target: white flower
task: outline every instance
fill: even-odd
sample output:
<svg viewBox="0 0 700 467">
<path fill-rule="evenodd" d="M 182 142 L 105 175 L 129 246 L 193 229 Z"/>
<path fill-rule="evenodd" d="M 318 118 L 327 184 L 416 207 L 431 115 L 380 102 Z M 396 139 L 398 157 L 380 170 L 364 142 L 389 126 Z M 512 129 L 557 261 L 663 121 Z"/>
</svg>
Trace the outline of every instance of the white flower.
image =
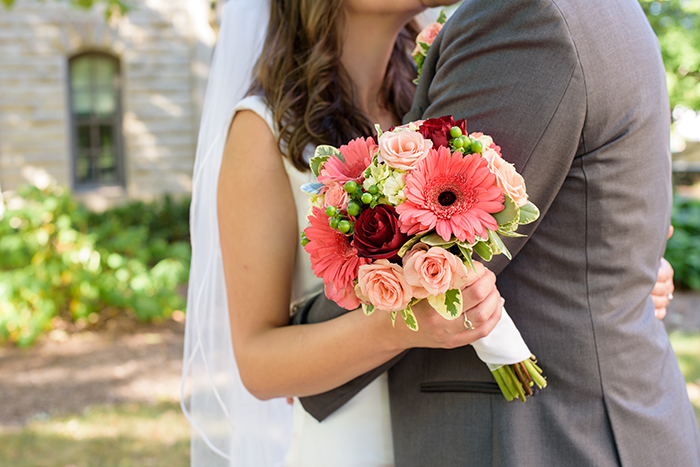
<svg viewBox="0 0 700 467">
<path fill-rule="evenodd" d="M 398 171 L 394 171 L 384 182 L 382 188 L 382 193 L 388 200 L 391 205 L 396 206 L 406 199 L 403 189 L 405 186 L 404 178 L 402 173 Z"/>
</svg>

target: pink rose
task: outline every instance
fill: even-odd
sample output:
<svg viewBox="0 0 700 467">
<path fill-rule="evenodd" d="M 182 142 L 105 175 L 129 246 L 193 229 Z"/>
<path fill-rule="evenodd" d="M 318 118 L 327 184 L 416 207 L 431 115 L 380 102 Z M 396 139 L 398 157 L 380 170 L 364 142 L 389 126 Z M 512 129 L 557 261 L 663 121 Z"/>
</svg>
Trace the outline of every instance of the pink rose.
<svg viewBox="0 0 700 467">
<path fill-rule="evenodd" d="M 406 280 L 413 288 L 415 298 L 425 298 L 431 295 L 435 296 L 440 295 L 451 289 L 461 289 L 466 283 L 468 270 L 460 259 L 448 251 L 440 247 L 431 247 L 419 242 L 404 257 L 404 273 Z"/>
<path fill-rule="evenodd" d="M 436 23 L 431 23 L 422 30 L 418 35 L 416 39 L 416 43 L 422 42 L 427 44 L 428 46 L 432 45 L 438 34 L 441 30 L 444 24 Z"/>
<path fill-rule="evenodd" d="M 525 182 L 522 176 L 518 173 L 513 165 L 504 160 L 494 148 L 488 148 L 481 154 L 488 162 L 488 166 L 497 177 L 496 184 L 500 188 L 520 207 L 524 206 L 527 202 L 528 196 L 526 192 Z"/>
<path fill-rule="evenodd" d="M 416 166 L 422 159 L 426 157 L 430 148 L 432 148 L 432 142 L 424 139 L 422 135 L 415 131 L 403 130 L 395 132 L 387 132 L 383 133 L 378 142 L 380 150 L 380 158 L 384 161 L 391 167 L 403 170 L 409 170 Z"/>
<path fill-rule="evenodd" d="M 343 211 L 347 209 L 348 199 L 348 193 L 344 190 L 343 186 L 337 183 L 334 183 L 325 190 L 323 204 L 324 209 L 329 206 L 333 206 Z"/>
<path fill-rule="evenodd" d="M 356 295 L 361 300 L 374 306 L 378 309 L 390 312 L 404 310 L 413 297 L 413 290 L 404 277 L 401 267 L 382 259 L 370 264 L 360 266 L 358 273 L 358 282 L 355 288 Z"/>
</svg>

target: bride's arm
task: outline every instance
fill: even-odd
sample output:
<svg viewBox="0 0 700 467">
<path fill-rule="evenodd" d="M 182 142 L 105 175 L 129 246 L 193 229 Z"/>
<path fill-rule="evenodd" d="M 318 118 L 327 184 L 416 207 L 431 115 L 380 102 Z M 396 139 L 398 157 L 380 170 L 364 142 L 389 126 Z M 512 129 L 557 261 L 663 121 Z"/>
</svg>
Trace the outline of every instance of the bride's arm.
<svg viewBox="0 0 700 467">
<path fill-rule="evenodd" d="M 315 394 L 334 388 L 382 364 L 409 347 L 455 347 L 468 344 L 490 332 L 500 316 L 500 296 L 495 288 L 495 276 L 486 272 L 465 291 L 465 306 L 473 323 L 480 325 L 473 331 L 465 331 L 461 320 L 447 322 L 435 313 L 415 306 L 422 331 L 415 334 L 398 321 L 395 330 L 385 312 L 366 317 L 360 309 L 320 324 L 289 326 L 289 305 L 295 254 L 299 237 L 292 191 L 277 144 L 265 122 L 253 112 L 243 111 L 236 115 L 224 153 L 218 188 L 218 215 L 233 345 L 242 380 L 252 394 L 262 399 L 292 395 L 301 396 Z"/>
</svg>

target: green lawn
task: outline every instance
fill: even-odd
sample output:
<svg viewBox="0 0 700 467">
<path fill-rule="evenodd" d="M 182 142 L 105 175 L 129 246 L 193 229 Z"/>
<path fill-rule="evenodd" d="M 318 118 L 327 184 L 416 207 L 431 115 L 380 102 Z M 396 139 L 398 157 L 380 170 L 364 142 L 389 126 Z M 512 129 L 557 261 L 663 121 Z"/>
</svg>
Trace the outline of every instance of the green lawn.
<svg viewBox="0 0 700 467">
<path fill-rule="evenodd" d="M 0 466 L 25 467 L 137 467 L 189 467 L 189 425 L 180 410 L 179 405 L 173 402 L 163 402 L 155 405 L 131 403 L 119 405 L 91 407 L 78 416 L 52 418 L 48 420 L 36 420 L 29 423 L 19 432 L 0 431 Z M 673 333 L 670 338 L 687 381 L 690 395 L 700 424 L 700 333 L 691 334 Z"/>
<path fill-rule="evenodd" d="M 120 405 L 91 407 L 79 416 L 55 418 L 43 421 L 32 421 L 18 433 L 0 432 L 0 466 L 25 467 L 143 467 L 149 466 L 166 467 L 189 467 L 189 425 L 176 403 L 168 402 L 154 405 L 130 403 Z"/>
<path fill-rule="evenodd" d="M 695 409 L 696 416 L 700 425 L 700 333 L 688 334 L 677 332 L 670 335 L 671 342 L 679 361 L 680 368 L 685 376 L 688 388 L 688 392 Z"/>
</svg>

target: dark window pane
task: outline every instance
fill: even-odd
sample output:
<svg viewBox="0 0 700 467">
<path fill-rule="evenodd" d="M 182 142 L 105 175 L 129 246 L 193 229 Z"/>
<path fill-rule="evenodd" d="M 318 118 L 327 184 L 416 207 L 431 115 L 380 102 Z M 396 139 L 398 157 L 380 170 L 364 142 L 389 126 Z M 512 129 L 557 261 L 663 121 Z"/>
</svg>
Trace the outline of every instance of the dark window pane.
<svg viewBox="0 0 700 467">
<path fill-rule="evenodd" d="M 86 125 L 79 125 L 77 128 L 77 139 L 76 143 L 78 148 L 90 148 L 90 126 Z"/>
<path fill-rule="evenodd" d="M 111 125 L 99 125 L 99 146 L 103 148 L 107 147 L 111 148 L 113 145 L 113 129 Z"/>
<path fill-rule="evenodd" d="M 121 154 L 119 154 L 118 133 L 120 115 L 118 102 L 119 96 L 118 61 L 104 54 L 96 53 L 89 53 L 70 60 L 70 75 L 71 99 L 75 136 L 75 179 L 77 184 L 120 183 Z"/>
<path fill-rule="evenodd" d="M 76 178 L 79 183 L 91 183 L 95 181 L 95 169 L 93 164 L 93 160 L 90 156 L 89 150 L 83 150 L 79 152 L 79 156 L 76 162 Z"/>
</svg>

